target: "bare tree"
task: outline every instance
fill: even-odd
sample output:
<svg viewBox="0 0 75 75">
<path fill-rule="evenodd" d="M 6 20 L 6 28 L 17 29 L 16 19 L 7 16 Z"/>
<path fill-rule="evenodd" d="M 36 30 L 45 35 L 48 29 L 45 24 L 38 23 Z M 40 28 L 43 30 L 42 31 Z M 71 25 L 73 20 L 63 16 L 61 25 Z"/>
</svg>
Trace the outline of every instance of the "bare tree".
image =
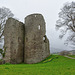
<svg viewBox="0 0 75 75">
<path fill-rule="evenodd" d="M 70 34 L 67 39 L 67 41 L 66 39 L 67 43 L 70 43 L 75 46 L 75 2 L 67 3 L 69 2 L 65 3 L 63 7 L 59 13 L 59 18 L 56 23 L 56 27 L 57 29 L 61 29 L 61 35 L 59 35 L 60 38 L 64 38 L 63 37 L 69 30 Z"/>
<path fill-rule="evenodd" d="M 3 8 L 0 8 L 0 39 L 2 37 L 4 30 L 4 28 L 6 21 L 9 17 L 13 17 L 15 15 L 10 11 L 11 10 L 5 7 L 1 7 Z"/>
</svg>

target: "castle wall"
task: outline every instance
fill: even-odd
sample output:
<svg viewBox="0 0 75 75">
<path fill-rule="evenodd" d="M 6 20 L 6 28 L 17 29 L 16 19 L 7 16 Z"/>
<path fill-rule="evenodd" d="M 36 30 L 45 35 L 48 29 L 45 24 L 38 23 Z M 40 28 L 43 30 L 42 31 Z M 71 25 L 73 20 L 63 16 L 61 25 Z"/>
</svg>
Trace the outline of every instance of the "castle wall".
<svg viewBox="0 0 75 75">
<path fill-rule="evenodd" d="M 43 60 L 50 55 L 49 46 L 49 39 L 48 41 L 47 37 L 45 37 L 46 30 L 45 26 L 45 22 L 43 16 L 40 14 L 30 14 L 32 15 L 28 15 L 25 19 L 25 41 L 24 56 L 24 62 L 29 64 L 34 63 L 35 63 L 39 62 Z"/>
<path fill-rule="evenodd" d="M 6 23 L 4 30 L 4 45 L 6 50 L 5 54 L 5 58 L 4 59 L 6 63 L 13 63 L 11 64 L 22 63 L 23 61 L 23 57 L 24 43 L 24 24 L 12 18 L 9 18 Z"/>
<path fill-rule="evenodd" d="M 22 62 L 30 64 L 35 63 L 41 62 L 43 60 L 50 55 L 49 45 L 49 41 L 46 35 L 45 36 L 46 32 L 45 21 L 42 15 L 40 14 L 30 14 L 32 15 L 28 15 L 25 19 L 25 24 L 22 23 L 12 18 L 9 18 L 6 23 L 4 30 L 4 46 L 6 50 L 4 59 L 5 61 L 5 63 L 9 63 L 14 64 L 22 63 Z"/>
</svg>

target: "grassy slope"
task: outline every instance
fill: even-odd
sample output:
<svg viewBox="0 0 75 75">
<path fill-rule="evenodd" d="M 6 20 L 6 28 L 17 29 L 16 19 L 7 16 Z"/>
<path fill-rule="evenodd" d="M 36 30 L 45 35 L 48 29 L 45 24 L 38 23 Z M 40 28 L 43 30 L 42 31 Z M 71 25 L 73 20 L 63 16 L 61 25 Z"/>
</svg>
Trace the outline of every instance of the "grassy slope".
<svg viewBox="0 0 75 75">
<path fill-rule="evenodd" d="M 71 59 L 61 56 L 55 55 L 53 55 L 49 57 L 45 60 L 40 63 L 36 64 L 21 64 L 13 65 L 9 64 L 5 65 L 0 65 L 0 75 L 75 75 L 75 59 Z M 49 61 L 51 62 L 48 62 Z"/>
</svg>

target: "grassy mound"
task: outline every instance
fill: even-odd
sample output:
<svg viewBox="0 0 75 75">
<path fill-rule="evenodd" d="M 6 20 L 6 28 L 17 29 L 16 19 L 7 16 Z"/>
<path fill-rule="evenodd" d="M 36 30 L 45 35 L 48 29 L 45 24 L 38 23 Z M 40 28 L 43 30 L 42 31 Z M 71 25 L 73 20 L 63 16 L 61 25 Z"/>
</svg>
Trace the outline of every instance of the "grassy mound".
<svg viewBox="0 0 75 75">
<path fill-rule="evenodd" d="M 75 75 L 75 59 L 69 59 L 63 56 L 56 55 L 52 55 L 50 56 L 41 62 L 36 64 L 16 64 L 14 65 L 10 64 L 0 65 L 0 75 Z"/>
</svg>

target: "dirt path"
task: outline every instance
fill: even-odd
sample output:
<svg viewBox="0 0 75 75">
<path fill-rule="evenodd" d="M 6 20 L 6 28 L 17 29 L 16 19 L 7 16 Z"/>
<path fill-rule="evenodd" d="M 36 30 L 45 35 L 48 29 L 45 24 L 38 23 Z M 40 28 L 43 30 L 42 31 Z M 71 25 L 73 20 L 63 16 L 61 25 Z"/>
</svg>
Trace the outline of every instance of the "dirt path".
<svg viewBox="0 0 75 75">
<path fill-rule="evenodd" d="M 75 58 L 70 57 L 68 56 L 64 56 L 71 59 L 75 59 Z"/>
</svg>

